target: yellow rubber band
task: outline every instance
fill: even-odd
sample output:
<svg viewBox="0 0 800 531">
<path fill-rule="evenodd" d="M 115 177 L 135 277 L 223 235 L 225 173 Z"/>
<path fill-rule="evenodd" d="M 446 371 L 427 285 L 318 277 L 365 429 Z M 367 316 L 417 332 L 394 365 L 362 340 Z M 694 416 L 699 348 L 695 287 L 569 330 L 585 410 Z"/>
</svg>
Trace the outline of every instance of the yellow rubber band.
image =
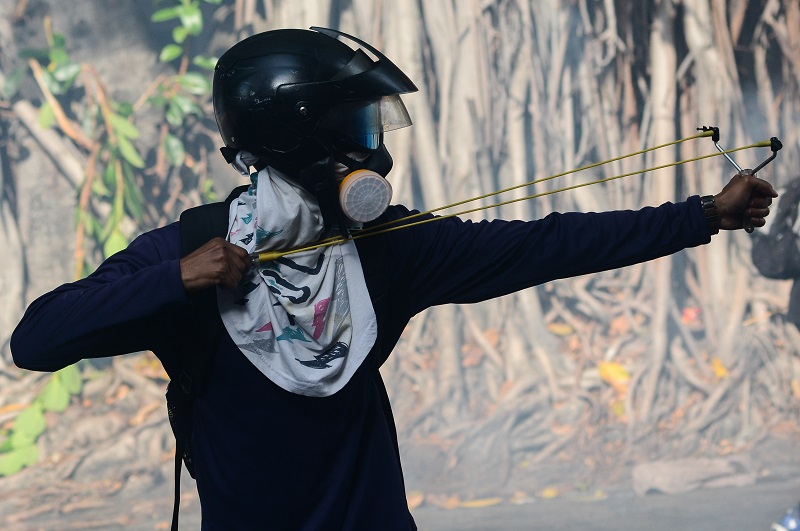
<svg viewBox="0 0 800 531">
<path fill-rule="evenodd" d="M 382 234 L 431 222 L 507 205 L 592 185 L 611 181 L 634 175 L 641 174 L 745 150 L 760 147 L 771 147 L 771 141 L 767 140 L 745 146 L 718 152 L 609 177 L 514 199 L 409 223 L 407 221 L 442 210 L 458 206 L 557 178 L 666 147 L 690 140 L 711 136 L 712 132 L 708 131 L 700 134 L 670 142 L 564 172 L 454 203 L 378 225 L 348 238 L 338 236 L 329 238 L 308 246 L 282 251 L 271 251 L 258 253 L 258 263 L 273 261 L 286 255 L 293 254 L 352 241 L 375 235 Z"/>
</svg>

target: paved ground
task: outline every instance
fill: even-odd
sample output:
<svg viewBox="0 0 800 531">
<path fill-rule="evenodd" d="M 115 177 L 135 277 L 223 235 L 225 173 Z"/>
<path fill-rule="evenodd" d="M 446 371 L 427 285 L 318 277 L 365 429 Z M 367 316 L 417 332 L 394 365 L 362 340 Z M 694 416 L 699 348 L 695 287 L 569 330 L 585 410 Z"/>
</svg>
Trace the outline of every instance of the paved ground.
<svg viewBox="0 0 800 531">
<path fill-rule="evenodd" d="M 698 490 L 678 495 L 650 495 L 638 498 L 631 490 L 621 486 L 609 491 L 607 499 L 597 500 L 575 494 L 549 500 L 537 500 L 529 504 L 517 505 L 506 504 L 478 509 L 459 508 L 451 511 L 424 504 L 413 512 L 420 531 L 518 531 L 537 530 L 560 531 L 572 530 L 615 531 L 641 530 L 660 531 L 686 530 L 693 531 L 767 531 L 786 509 L 800 501 L 800 467 L 793 463 L 779 474 L 760 479 L 754 486 Z M 67 514 L 51 511 L 3 528 L 12 531 L 83 529 L 124 529 L 128 531 L 167 529 L 171 506 L 168 485 L 144 494 L 137 499 L 117 500 L 106 499 L 95 507 L 87 507 Z M 199 529 L 200 520 L 197 500 L 189 494 L 181 513 L 181 529 Z"/>
<path fill-rule="evenodd" d="M 434 508 L 421 508 L 415 511 L 415 518 L 420 530 L 451 531 L 508 531 L 541 530 L 559 531 L 574 530 L 609 531 L 672 531 L 676 530 L 699 531 L 768 531 L 772 523 L 779 519 L 787 508 L 800 501 L 800 475 L 791 479 L 765 480 L 748 487 L 701 490 L 678 495 L 652 495 L 637 498 L 632 492 L 616 492 L 604 500 L 591 501 L 569 498 L 539 501 L 529 505 L 515 506 L 498 506 L 481 509 L 461 509 L 450 511 Z"/>
<path fill-rule="evenodd" d="M 570 491 L 553 499 L 536 498 L 529 503 L 515 505 L 506 501 L 493 507 L 443 509 L 426 502 L 412 512 L 421 531 L 525 531 L 529 530 L 654 531 L 768 531 L 788 508 L 800 502 L 800 436 L 794 434 L 775 445 L 763 445 L 758 459 L 761 464 L 759 477 L 754 484 L 742 487 L 694 490 L 683 494 L 635 496 L 626 475 L 619 483 L 602 487 L 603 499 Z M 56 483 L 46 481 L 46 465 L 0 481 L 0 531 L 59 531 L 73 529 L 144 531 L 169 529 L 172 505 L 171 461 L 165 461 L 162 478 L 153 483 L 151 474 L 129 475 L 123 487 L 103 497 L 89 483 L 73 484 L 68 481 Z M 181 530 L 200 529 L 199 501 L 192 481 L 184 471 L 183 480 L 184 494 L 181 515 Z M 99 480 L 96 487 L 101 490 L 107 486 Z"/>
</svg>

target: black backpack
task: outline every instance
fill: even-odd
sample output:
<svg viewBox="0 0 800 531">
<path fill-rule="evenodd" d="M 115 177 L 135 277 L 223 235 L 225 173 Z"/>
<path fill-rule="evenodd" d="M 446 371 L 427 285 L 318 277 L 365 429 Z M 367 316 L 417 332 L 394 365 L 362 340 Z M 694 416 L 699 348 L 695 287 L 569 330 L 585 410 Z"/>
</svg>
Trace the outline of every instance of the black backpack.
<svg viewBox="0 0 800 531">
<path fill-rule="evenodd" d="M 766 234 L 758 233 L 753 234 L 751 255 L 753 263 L 761 275 L 767 278 L 781 280 L 795 279 L 790 295 L 787 314 L 788 320 L 800 327 L 800 283 L 796 281 L 800 278 L 800 236 L 795 231 L 800 209 L 800 179 L 795 179 L 782 191 L 772 223 L 769 230 Z"/>
<path fill-rule="evenodd" d="M 217 309 L 216 288 L 210 288 L 191 294 L 189 306 L 182 317 L 183 336 L 177 354 L 177 366 L 171 368 L 166 394 L 168 416 L 176 441 L 174 502 L 171 529 L 177 531 L 180 499 L 181 460 L 193 479 L 195 476 L 191 445 L 192 427 L 192 400 L 205 389 L 208 382 L 210 363 L 223 331 L 223 325 Z M 181 256 L 187 256 L 213 238 L 226 236 L 230 203 L 249 187 L 245 185 L 233 190 L 225 201 L 198 206 L 184 211 L 180 218 Z"/>
<path fill-rule="evenodd" d="M 757 233 L 753 234 L 752 255 L 753 262 L 760 274 L 767 278 L 774 279 L 791 279 L 800 277 L 800 250 L 798 246 L 800 238 L 794 231 L 794 226 L 797 222 L 800 205 L 800 179 L 795 179 L 782 191 L 775 214 L 775 218 L 767 234 Z"/>
</svg>

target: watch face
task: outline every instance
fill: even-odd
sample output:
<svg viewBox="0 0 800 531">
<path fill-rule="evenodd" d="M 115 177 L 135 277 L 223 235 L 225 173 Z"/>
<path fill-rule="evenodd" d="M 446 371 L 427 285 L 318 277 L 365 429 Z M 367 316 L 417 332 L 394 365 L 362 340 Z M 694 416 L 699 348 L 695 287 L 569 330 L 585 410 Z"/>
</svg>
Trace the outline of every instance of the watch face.
<svg viewBox="0 0 800 531">
<path fill-rule="evenodd" d="M 716 206 L 715 202 L 713 198 L 702 198 L 701 201 L 701 205 L 703 209 L 706 216 L 712 216 L 716 215 Z"/>
</svg>

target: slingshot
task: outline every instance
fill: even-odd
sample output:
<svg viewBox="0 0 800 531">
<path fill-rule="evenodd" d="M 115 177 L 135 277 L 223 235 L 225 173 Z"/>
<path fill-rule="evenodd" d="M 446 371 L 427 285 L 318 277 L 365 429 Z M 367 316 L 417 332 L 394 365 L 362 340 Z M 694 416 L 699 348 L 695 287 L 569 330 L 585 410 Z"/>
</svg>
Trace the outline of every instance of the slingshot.
<svg viewBox="0 0 800 531">
<path fill-rule="evenodd" d="M 322 240 L 313 244 L 294 249 L 279 251 L 269 251 L 250 254 L 250 260 L 254 266 L 275 260 L 286 255 L 315 249 L 403 229 L 442 219 L 449 218 L 545 196 L 648 172 L 701 160 L 720 155 L 724 155 L 737 171 L 755 174 L 775 158 L 782 145 L 776 137 L 749 145 L 725 151 L 719 144 L 719 127 L 704 126 L 698 129 L 699 134 L 641 150 L 553 175 L 457 202 L 368 228 L 347 237 L 337 236 Z M 635 171 L 526 196 L 431 218 L 416 219 L 436 212 L 494 196 L 514 190 L 582 171 L 691 140 L 710 136 L 718 152 Z M 743 170 L 729 154 L 739 151 L 757 147 L 769 147 L 773 153 L 753 170 Z M 745 230 L 750 234 L 755 229 L 751 226 L 746 226 Z"/>
<path fill-rule="evenodd" d="M 738 172 L 750 174 L 754 175 L 773 160 L 776 156 L 778 151 L 782 148 L 782 144 L 776 136 L 770 139 L 770 147 L 772 152 L 771 156 L 766 159 L 753 170 L 745 170 L 737 164 L 729 154 L 719 144 L 720 135 L 718 127 L 710 126 L 703 126 L 697 131 L 712 132 L 711 138 L 717 150 L 735 167 Z M 754 227 L 746 224 L 745 230 L 748 234 L 754 232 Z"/>
</svg>

